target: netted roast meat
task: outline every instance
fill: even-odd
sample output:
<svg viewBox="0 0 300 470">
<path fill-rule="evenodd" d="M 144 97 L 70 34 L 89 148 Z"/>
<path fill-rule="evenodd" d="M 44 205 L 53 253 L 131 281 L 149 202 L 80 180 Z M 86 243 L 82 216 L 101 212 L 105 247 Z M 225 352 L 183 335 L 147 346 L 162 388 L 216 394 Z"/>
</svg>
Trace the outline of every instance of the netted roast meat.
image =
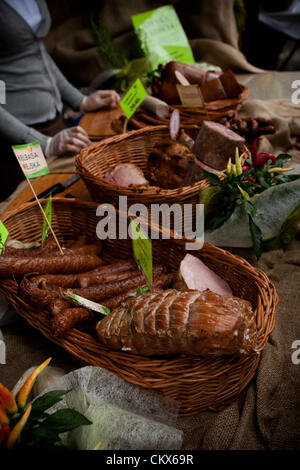
<svg viewBox="0 0 300 470">
<path fill-rule="evenodd" d="M 201 292 L 193 290 L 178 291 L 174 289 L 154 289 L 134 298 L 128 299 L 109 315 L 97 323 L 96 332 L 100 341 L 109 347 L 148 356 L 155 355 L 190 355 L 215 356 L 253 352 L 256 346 L 256 325 L 251 305 L 248 301 L 232 296 L 216 294 L 208 290 Z"/>
</svg>

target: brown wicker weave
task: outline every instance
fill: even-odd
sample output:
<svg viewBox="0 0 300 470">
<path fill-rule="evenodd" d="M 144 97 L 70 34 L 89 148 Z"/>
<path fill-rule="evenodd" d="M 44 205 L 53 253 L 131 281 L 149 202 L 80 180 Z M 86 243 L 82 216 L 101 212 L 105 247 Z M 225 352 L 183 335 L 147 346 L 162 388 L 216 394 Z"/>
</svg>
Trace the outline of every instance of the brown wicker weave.
<svg viewBox="0 0 300 470">
<path fill-rule="evenodd" d="M 39 330 L 43 335 L 63 348 L 81 363 L 102 367 L 130 382 L 146 388 L 156 390 L 179 401 L 181 405 L 180 415 L 193 415 L 205 410 L 219 410 L 235 400 L 253 377 L 260 360 L 260 354 L 254 354 L 242 357 L 235 356 L 214 358 L 190 357 L 158 358 L 144 357 L 120 351 L 111 350 L 103 346 L 96 338 L 85 332 L 74 328 L 62 339 L 53 338 L 50 332 L 47 312 L 33 308 L 24 302 L 18 295 L 18 284 L 13 280 L 0 280 L 0 294 L 8 300 L 20 315 L 24 317 L 30 325 Z M 258 352 L 263 350 L 275 325 L 275 312 L 278 299 L 274 286 L 263 272 L 254 268 L 244 260 L 212 245 L 205 244 L 203 250 L 191 252 L 196 256 L 200 257 L 205 263 L 230 284 L 234 294 L 250 301 L 255 311 L 259 337 Z M 53 227 L 60 241 L 68 241 L 84 234 L 89 242 L 96 238 L 96 225 L 100 219 L 95 216 L 97 204 L 55 197 L 53 201 Z M 18 210 L 6 215 L 3 220 L 10 233 L 10 237 L 26 242 L 40 240 L 42 224 L 42 216 L 38 205 L 34 202 L 25 204 Z M 185 252 L 184 245 L 179 241 L 153 240 L 153 260 L 162 262 L 176 270 Z M 128 258 L 132 253 L 131 240 L 106 240 L 103 258 L 109 261 L 114 258 Z"/>
</svg>

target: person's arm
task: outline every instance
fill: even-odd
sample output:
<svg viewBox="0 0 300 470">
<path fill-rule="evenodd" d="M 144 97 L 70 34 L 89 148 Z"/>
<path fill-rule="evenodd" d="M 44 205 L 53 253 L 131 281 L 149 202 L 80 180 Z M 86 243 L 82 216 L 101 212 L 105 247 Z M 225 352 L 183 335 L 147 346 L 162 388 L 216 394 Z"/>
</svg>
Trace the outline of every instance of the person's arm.
<svg viewBox="0 0 300 470">
<path fill-rule="evenodd" d="M 8 112 L 2 104 L 0 107 L 0 137 L 9 142 L 13 145 L 26 144 L 35 141 L 39 142 L 43 150 L 44 150 L 47 144 L 49 137 L 28 126 L 24 124 L 19 120 Z"/>
<path fill-rule="evenodd" d="M 56 81 L 57 86 L 61 95 L 62 100 L 68 104 L 74 109 L 79 109 L 80 102 L 83 100 L 84 96 L 79 90 L 69 83 L 69 82 L 64 76 L 55 63 L 49 54 L 47 52 L 47 56 L 49 63 L 50 68 L 53 74 Z"/>
<path fill-rule="evenodd" d="M 82 112 L 87 112 L 96 111 L 105 107 L 115 108 L 120 101 L 120 98 L 116 91 L 112 90 L 98 90 L 87 96 L 83 95 L 79 90 L 69 83 L 57 66 L 49 54 L 47 52 L 47 56 L 49 60 L 49 65 L 54 77 L 62 99 L 74 109 L 78 109 Z"/>
</svg>

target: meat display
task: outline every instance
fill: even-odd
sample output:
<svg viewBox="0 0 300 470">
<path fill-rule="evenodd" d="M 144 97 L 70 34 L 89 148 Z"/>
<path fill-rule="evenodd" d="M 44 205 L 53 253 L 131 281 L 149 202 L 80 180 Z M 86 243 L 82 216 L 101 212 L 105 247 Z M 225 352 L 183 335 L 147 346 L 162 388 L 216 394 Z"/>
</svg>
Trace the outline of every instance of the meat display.
<svg viewBox="0 0 300 470">
<path fill-rule="evenodd" d="M 234 158 L 236 147 L 242 152 L 245 144 L 245 139 L 221 124 L 211 121 L 203 121 L 199 132 L 197 136 L 192 150 L 198 159 L 207 165 L 218 170 L 223 170 L 226 166 L 229 158 Z"/>
<path fill-rule="evenodd" d="M 158 355 L 178 355 L 183 354 L 194 355 L 213 356 L 248 353 L 256 349 L 256 327 L 251 304 L 247 301 L 236 297 L 220 295 L 207 290 L 203 292 L 192 290 L 179 291 L 175 289 L 154 289 L 134 298 L 128 299 L 108 316 L 97 323 L 96 330 L 99 340 L 107 346 L 113 348 L 147 356 Z"/>
<path fill-rule="evenodd" d="M 176 86 L 178 84 L 182 84 L 181 80 L 177 77 L 183 76 L 190 85 L 198 84 L 203 98 L 203 102 L 208 102 L 231 98 L 237 98 L 243 90 L 242 84 L 241 86 L 232 71 L 228 69 L 225 73 L 219 72 L 210 72 L 204 71 L 193 65 L 188 65 L 175 61 L 171 61 L 164 66 L 160 66 L 159 70 L 161 77 L 154 76 L 152 82 L 152 89 L 153 95 L 173 105 L 180 104 L 180 98 Z"/>
</svg>

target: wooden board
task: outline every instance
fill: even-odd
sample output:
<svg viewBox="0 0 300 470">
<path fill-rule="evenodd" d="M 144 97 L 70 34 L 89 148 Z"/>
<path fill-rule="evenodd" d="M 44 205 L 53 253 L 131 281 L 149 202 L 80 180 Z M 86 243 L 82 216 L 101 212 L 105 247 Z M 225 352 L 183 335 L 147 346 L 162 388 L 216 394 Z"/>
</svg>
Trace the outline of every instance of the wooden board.
<svg viewBox="0 0 300 470">
<path fill-rule="evenodd" d="M 53 173 L 34 179 L 32 179 L 31 182 L 37 194 L 39 194 L 49 188 L 55 184 L 63 182 L 74 176 L 74 173 Z M 80 199 L 87 201 L 91 201 L 88 191 L 84 183 L 81 178 L 78 181 L 68 188 L 63 192 L 57 194 L 53 197 L 72 197 Z M 34 197 L 29 186 L 22 191 L 20 195 L 16 197 L 1 216 L 12 210 L 16 209 L 24 203 L 30 201 Z"/>
<path fill-rule="evenodd" d="M 115 135 L 116 133 L 111 126 L 111 122 L 122 114 L 122 109 L 119 107 L 115 109 L 104 109 L 100 111 L 87 113 L 83 116 L 79 123 L 82 128 L 86 130 L 91 140 L 100 140 Z"/>
</svg>

